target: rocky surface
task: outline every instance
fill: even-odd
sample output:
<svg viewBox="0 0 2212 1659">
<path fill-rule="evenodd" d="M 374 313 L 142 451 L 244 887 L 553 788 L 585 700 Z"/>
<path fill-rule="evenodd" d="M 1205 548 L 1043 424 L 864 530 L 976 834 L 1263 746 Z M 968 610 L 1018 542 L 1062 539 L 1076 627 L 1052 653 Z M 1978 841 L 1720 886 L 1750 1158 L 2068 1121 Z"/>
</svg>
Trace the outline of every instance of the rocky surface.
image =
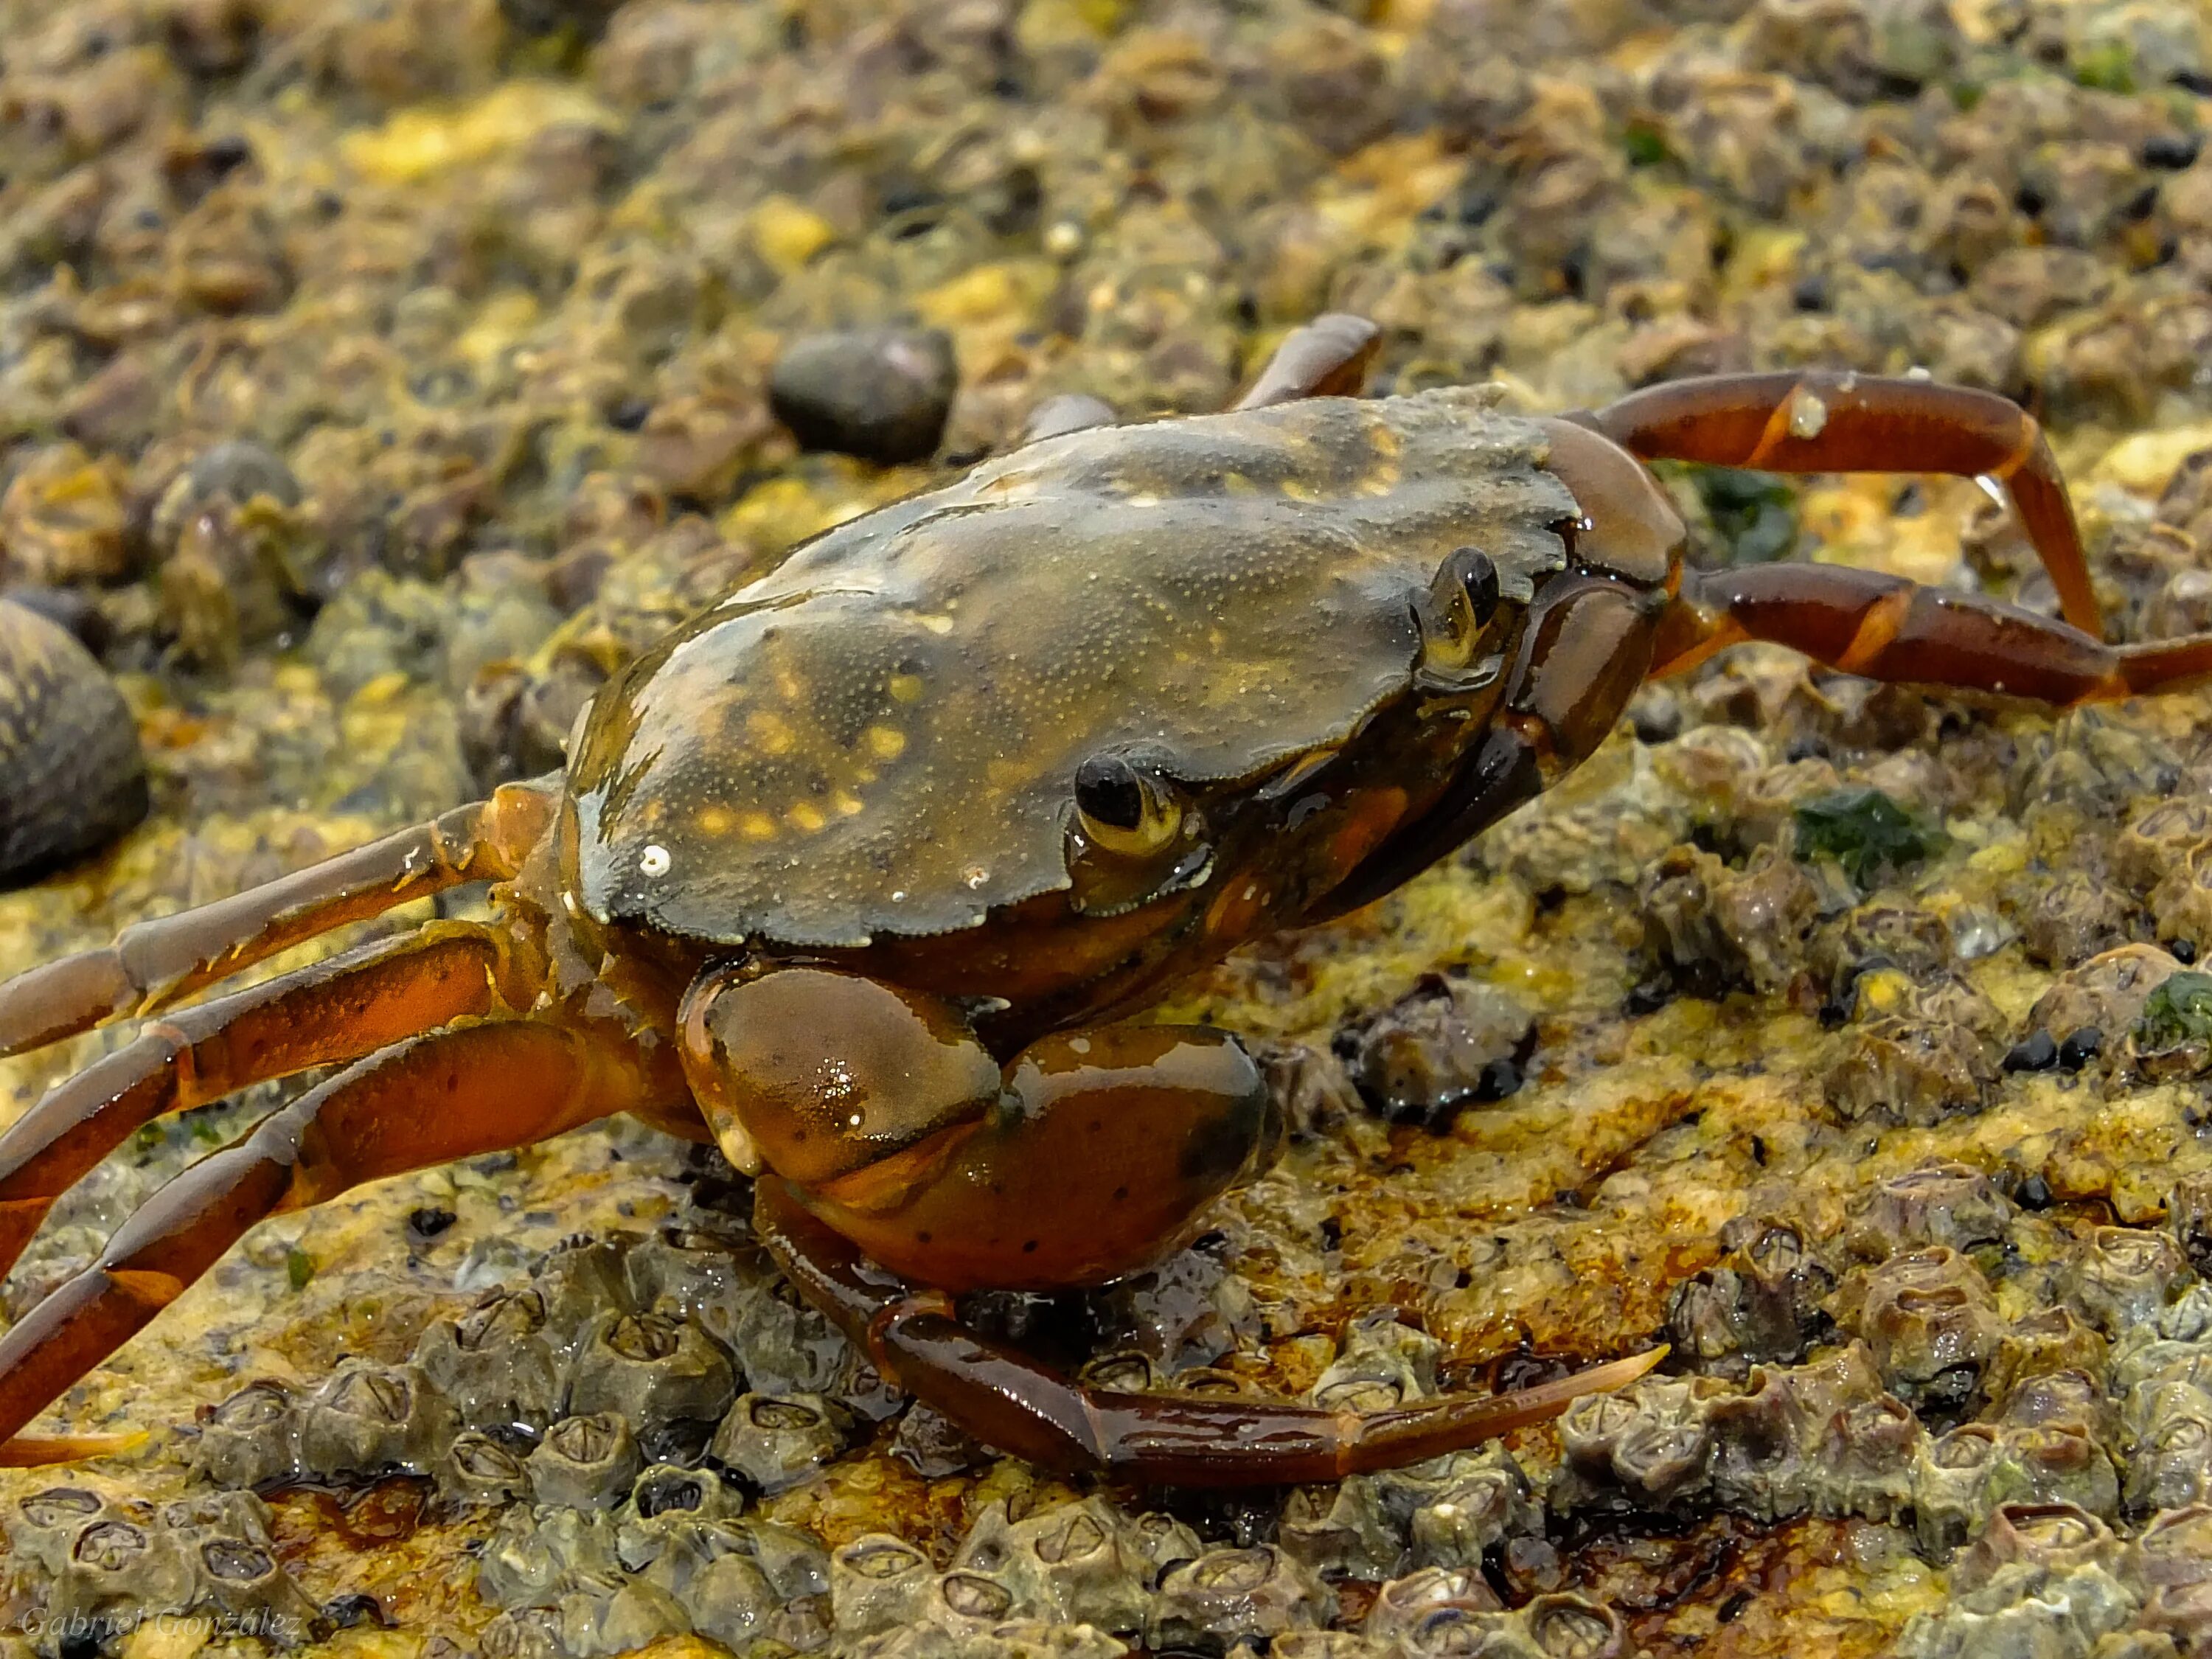
<svg viewBox="0 0 2212 1659">
<path fill-rule="evenodd" d="M 1115 1385 L 1251 1389 L 1370 1407 L 1454 1386 L 1505 1385 L 1665 1339 L 1668 1370 L 1504 1445 L 1330 1488 L 1226 1498 L 1069 1486 L 994 1456 L 884 1387 L 783 1285 L 748 1238 L 744 1188 L 714 1161 L 628 1123 L 403 1180 L 258 1228 L 181 1305 L 61 1402 L 48 1425 L 153 1430 L 140 1450 L 78 1469 L 0 1473 L 0 1654 L 326 1650 L 414 1659 L 695 1651 L 1109 1656 L 1128 1649 L 1284 1655 L 2040 1654 L 2145 1659 L 2212 1650 L 2212 763 L 2202 696 L 2057 718 L 1853 683 L 1749 648 L 1659 688 L 1580 775 L 1401 894 L 1342 923 L 1247 953 L 1173 1004 L 1251 1034 L 1297 1132 L 1280 1169 L 1221 1205 L 1206 1238 L 1139 1279 L 1082 1298 L 977 1297 L 972 1315 Z M 672 621 L 807 536 L 1004 446 L 1048 398 L 1097 398 L 1125 418 L 1222 405 L 1288 327 L 1332 307 L 1382 323 L 1376 392 L 1492 378 L 1523 408 L 1564 409 L 1692 372 L 1805 364 L 1930 374 L 2013 394 L 2045 416 L 2075 484 L 2110 628 L 2138 637 L 2212 625 L 2212 157 L 2203 155 L 2212 24 L 2187 0 L 0 0 L 0 585 L 82 641 L 123 694 L 143 752 L 154 811 L 103 855 L 0 897 L 0 969 L 25 966 L 550 768 L 593 689 Z M 1786 480 L 1669 469 L 1707 562 L 1817 556 L 2056 607 L 2018 536 L 1965 481 Z M 270 1088 L 147 1130 L 63 1204 L 0 1296 L 17 1316 L 167 1175 L 281 1097 Z M 115 1040 L 101 1034 L 0 1068 L 16 1103 Z"/>
</svg>

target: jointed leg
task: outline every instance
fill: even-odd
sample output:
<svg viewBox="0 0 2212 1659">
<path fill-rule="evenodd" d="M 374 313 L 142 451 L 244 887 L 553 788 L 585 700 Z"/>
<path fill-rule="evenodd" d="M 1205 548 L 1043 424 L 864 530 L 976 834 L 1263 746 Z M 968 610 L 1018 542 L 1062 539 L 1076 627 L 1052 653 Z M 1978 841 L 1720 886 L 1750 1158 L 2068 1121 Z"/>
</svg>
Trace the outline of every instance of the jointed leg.
<svg viewBox="0 0 2212 1659">
<path fill-rule="evenodd" d="M 1689 580 L 1662 623 L 1654 674 L 1680 672 L 1732 643 L 1754 639 L 1790 646 L 1832 667 L 1874 679 L 2006 695 L 2062 707 L 2122 699 L 2212 681 L 2212 635 L 2115 646 L 2069 626 L 1978 596 L 1921 586 L 1899 577 L 1840 567 L 1770 565 L 1711 574 Z"/>
<path fill-rule="evenodd" d="M 555 797 L 540 785 L 505 786 L 492 797 L 228 898 L 128 927 L 110 945 L 61 958 L 0 983 L 0 1056 L 20 1053 L 85 1030 L 118 1014 L 152 1010 L 319 933 L 470 881 L 510 877 L 549 821 Z"/>
<path fill-rule="evenodd" d="M 1934 472 L 1993 478 L 2000 483 L 2054 584 L 2067 622 L 2089 635 L 2101 636 L 2102 623 L 2066 487 L 2037 421 L 1998 394 L 1920 380 L 1809 371 L 1717 376 L 1662 384 L 1630 394 L 1588 418 L 1596 428 L 1637 455 L 1792 473 L 1861 471 Z"/>
<path fill-rule="evenodd" d="M 0 1339 L 0 1441 L 5 1441 L 174 1300 L 257 1221 L 276 1212 L 313 1206 L 363 1182 L 481 1153 L 532 1144 L 647 1101 L 650 1089 L 636 1055 L 603 1047 L 605 1038 L 547 1023 L 519 1020 L 464 1024 L 395 1044 L 338 1073 L 167 1183 L 116 1231 L 94 1264 L 55 1290 Z M 0 1447 L 0 1462 L 26 1461 L 22 1447 Z"/>
<path fill-rule="evenodd" d="M 756 1188 L 755 1230 L 803 1293 L 830 1316 L 888 1376 L 981 1438 L 1042 1466 L 1067 1472 L 1092 1472 L 1150 1483 L 1212 1486 L 1321 1481 L 1433 1457 L 1552 1418 L 1580 1395 L 1621 1387 L 1658 1363 L 1663 1349 L 1605 1364 L 1559 1382 L 1499 1396 L 1450 1396 L 1368 1414 L 1286 1403 L 1086 1389 L 1013 1350 L 977 1336 L 959 1323 L 942 1293 L 915 1293 L 800 1207 L 778 1177 L 764 1176 Z"/>
<path fill-rule="evenodd" d="M 4 1276 L 59 1196 L 139 1127 L 161 1115 L 210 1103 L 253 1083 L 368 1054 L 399 1039 L 527 1000 L 523 988 L 509 984 L 501 938 L 477 926 L 448 923 L 383 941 L 146 1024 L 131 1042 L 58 1085 L 0 1136 L 0 1276 Z"/>
<path fill-rule="evenodd" d="M 1357 395 L 1380 344 L 1380 329 L 1370 320 L 1346 313 L 1325 313 L 1291 334 L 1282 342 L 1250 389 L 1231 407 L 1241 410 L 1262 408 L 1308 397 Z"/>
</svg>

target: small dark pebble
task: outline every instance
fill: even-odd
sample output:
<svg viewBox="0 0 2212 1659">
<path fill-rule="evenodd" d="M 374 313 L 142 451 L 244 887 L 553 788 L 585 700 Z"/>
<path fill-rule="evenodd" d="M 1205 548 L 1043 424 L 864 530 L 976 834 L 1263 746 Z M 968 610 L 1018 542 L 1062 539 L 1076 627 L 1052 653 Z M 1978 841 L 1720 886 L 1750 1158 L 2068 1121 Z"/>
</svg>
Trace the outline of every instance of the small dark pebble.
<svg viewBox="0 0 2212 1659">
<path fill-rule="evenodd" d="M 2102 1033 L 2095 1027 L 2082 1027 L 2071 1033 L 2060 1043 L 2057 1053 L 2057 1061 L 2061 1068 L 2069 1071 L 2078 1071 L 2100 1053 L 2103 1042 Z"/>
<path fill-rule="evenodd" d="M 2144 167 L 2162 170 L 2180 171 L 2192 165 L 2200 153 L 2202 141 L 2195 135 L 2160 134 L 2147 138 L 2141 146 L 2140 157 Z"/>
<path fill-rule="evenodd" d="M 454 1212 L 441 1207 L 424 1206 L 411 1211 L 407 1220 L 407 1228 L 410 1235 L 420 1241 L 436 1237 L 453 1226 L 457 1218 Z"/>
<path fill-rule="evenodd" d="M 617 404 L 608 415 L 609 424 L 620 430 L 634 433 L 642 428 L 651 413 L 652 404 L 649 400 L 637 397 L 629 397 Z"/>
<path fill-rule="evenodd" d="M 2187 939 L 2174 939 L 2165 946 L 2170 955 L 2185 966 L 2191 965 L 2197 960 L 2198 949 L 2194 941 Z"/>
<path fill-rule="evenodd" d="M 2046 1181 L 2039 1174 L 2031 1174 L 2020 1182 L 2014 1195 L 2016 1203 L 2023 1209 L 2039 1211 L 2048 1208 L 2053 1200 L 2053 1195 Z"/>
<path fill-rule="evenodd" d="M 786 349 L 772 372 L 770 395 L 774 411 L 807 448 L 836 452 L 889 465 L 920 460 L 933 455 L 939 443 L 958 378 L 951 337 L 942 331 L 881 330 L 823 332 L 800 337 Z"/>
<path fill-rule="evenodd" d="M 2012 1048 L 2004 1057 L 2002 1066 L 2008 1072 L 2036 1072 L 2048 1070 L 2059 1062 L 2059 1047 L 2048 1031 L 2039 1029 Z"/>
</svg>

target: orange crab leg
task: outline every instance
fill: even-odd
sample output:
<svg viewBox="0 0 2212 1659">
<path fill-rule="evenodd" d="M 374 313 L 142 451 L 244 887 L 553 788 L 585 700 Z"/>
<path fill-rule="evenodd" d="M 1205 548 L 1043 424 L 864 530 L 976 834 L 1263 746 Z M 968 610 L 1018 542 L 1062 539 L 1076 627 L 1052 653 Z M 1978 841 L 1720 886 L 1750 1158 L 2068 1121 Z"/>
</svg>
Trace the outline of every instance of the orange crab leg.
<svg viewBox="0 0 2212 1659">
<path fill-rule="evenodd" d="M 473 925 L 441 922 L 418 933 L 382 941 L 146 1024 L 131 1042 L 57 1085 L 0 1136 L 0 1276 L 11 1267 L 59 1196 L 134 1131 L 159 1115 L 213 1102 L 251 1084 L 359 1057 L 407 1036 L 527 1000 L 512 987 L 503 1000 L 495 990 L 508 976 L 502 937 Z"/>
<path fill-rule="evenodd" d="M 228 898 L 126 927 L 111 945 L 55 960 L 0 983 L 0 1056 L 24 1052 L 89 1028 L 118 1014 L 149 1012 L 318 934 L 470 881 L 511 877 L 550 819 L 558 796 L 542 783 L 505 786 L 486 801 L 475 803 Z"/>
<path fill-rule="evenodd" d="M 1551 1383 L 1498 1396 L 1448 1396 L 1388 1411 L 1363 1413 L 1280 1402 L 1098 1390 L 1080 1386 L 1014 1350 L 978 1336 L 959 1322 L 942 1293 L 915 1292 L 805 1211 L 780 1178 L 766 1176 L 756 1187 L 755 1231 L 803 1294 L 828 1314 L 887 1376 L 988 1443 L 1047 1468 L 1158 1484 L 1214 1486 L 1326 1481 L 1438 1455 L 1553 1418 L 1581 1395 L 1620 1388 L 1656 1365 L 1666 1352 L 1659 1348 Z"/>
<path fill-rule="evenodd" d="M 368 1181 L 489 1152 L 529 1145 L 648 1101 L 653 1094 L 644 1061 L 601 1032 L 520 1020 L 461 1024 L 392 1045 L 331 1078 L 163 1186 L 118 1229 L 93 1264 L 57 1288 L 0 1338 L 0 1441 L 5 1441 L 174 1300 L 255 1223 L 275 1212 L 313 1206 Z M 0 1463 L 25 1457 L 24 1447 L 0 1444 Z"/>
<path fill-rule="evenodd" d="M 1791 473 L 1860 471 L 1933 472 L 1992 478 L 1999 483 L 2051 577 L 2067 621 L 2090 635 L 2102 635 L 2102 621 L 2066 487 L 2038 421 L 2001 395 L 1921 380 L 1808 371 L 1717 376 L 1662 384 L 1627 395 L 1588 418 L 1593 425 L 1636 455 Z"/>
<path fill-rule="evenodd" d="M 2063 708 L 2179 690 L 2212 680 L 2212 635 L 2113 646 L 2065 624 L 1977 595 L 1928 588 L 1893 575 L 1838 567 L 1771 565 L 1709 574 L 1689 580 L 1662 624 L 1656 674 L 1680 672 L 1732 643 L 1754 639 L 1792 647 L 1830 667 L 1869 678 L 2004 695 Z"/>
</svg>

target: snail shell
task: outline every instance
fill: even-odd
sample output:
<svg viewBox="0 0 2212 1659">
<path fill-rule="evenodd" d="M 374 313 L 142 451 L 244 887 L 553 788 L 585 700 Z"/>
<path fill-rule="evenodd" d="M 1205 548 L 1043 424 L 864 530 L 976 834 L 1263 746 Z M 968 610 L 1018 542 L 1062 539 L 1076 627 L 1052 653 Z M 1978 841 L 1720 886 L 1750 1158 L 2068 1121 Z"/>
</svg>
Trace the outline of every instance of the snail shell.
<svg viewBox="0 0 2212 1659">
<path fill-rule="evenodd" d="M 149 808 L 148 781 L 135 723 L 122 695 L 95 659 L 64 628 L 22 605 L 0 599 L 0 883 L 19 884 L 98 848 L 138 823 Z"/>
</svg>

